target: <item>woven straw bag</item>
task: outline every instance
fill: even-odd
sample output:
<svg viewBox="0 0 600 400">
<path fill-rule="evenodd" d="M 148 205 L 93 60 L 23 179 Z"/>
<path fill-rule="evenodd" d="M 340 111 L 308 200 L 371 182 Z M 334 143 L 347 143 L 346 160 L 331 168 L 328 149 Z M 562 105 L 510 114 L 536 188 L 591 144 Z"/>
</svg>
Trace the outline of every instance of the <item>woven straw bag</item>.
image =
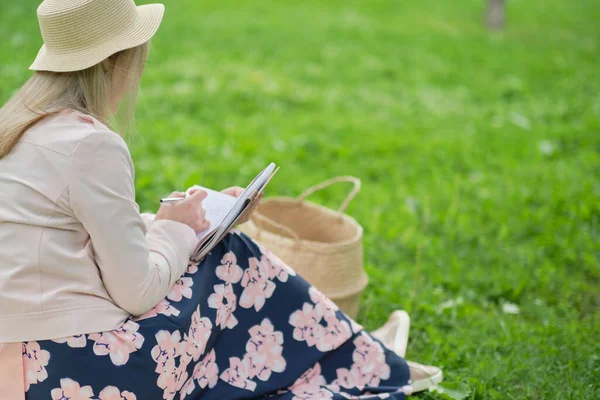
<svg viewBox="0 0 600 400">
<path fill-rule="evenodd" d="M 359 179 L 349 176 L 344 176 L 331 179 L 308 189 L 297 198 L 275 197 L 263 200 L 249 222 L 240 227 L 242 231 L 277 255 L 305 279 L 329 297 L 350 317 L 356 318 L 359 310 L 360 296 L 368 282 L 363 263 L 363 230 L 356 220 L 343 213 L 360 189 L 361 183 Z M 349 182 L 354 184 L 354 188 L 337 211 L 310 202 L 305 199 L 314 193 L 339 182 Z"/>
</svg>

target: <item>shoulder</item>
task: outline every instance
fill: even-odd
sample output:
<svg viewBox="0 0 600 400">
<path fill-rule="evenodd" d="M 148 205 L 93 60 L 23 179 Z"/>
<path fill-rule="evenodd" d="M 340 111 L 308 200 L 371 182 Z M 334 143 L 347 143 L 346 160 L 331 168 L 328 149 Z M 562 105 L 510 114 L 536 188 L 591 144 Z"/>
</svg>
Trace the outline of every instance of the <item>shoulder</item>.
<svg viewBox="0 0 600 400">
<path fill-rule="evenodd" d="M 76 111 L 72 111 L 71 119 L 73 119 L 75 124 L 78 128 L 79 133 L 75 139 L 76 144 L 73 150 L 73 157 L 77 153 L 91 153 L 90 156 L 98 155 L 102 151 L 109 151 L 129 157 L 129 150 L 127 145 L 121 136 L 96 119 L 88 115 Z"/>
<path fill-rule="evenodd" d="M 129 150 L 123 138 L 95 119 L 86 115 L 78 114 L 79 133 L 70 144 L 72 148 L 69 164 L 69 183 L 72 187 L 93 180 L 96 184 L 103 183 L 114 185 L 125 182 L 129 186 L 133 186 L 134 167 Z"/>
<path fill-rule="evenodd" d="M 29 130 L 23 137 L 23 141 L 35 145 L 45 148 L 68 157 L 72 157 L 83 152 L 92 151 L 94 147 L 109 147 L 117 151 L 129 154 L 128 148 L 123 138 L 96 119 L 88 115 L 75 111 L 69 110 L 45 118 Z"/>
</svg>

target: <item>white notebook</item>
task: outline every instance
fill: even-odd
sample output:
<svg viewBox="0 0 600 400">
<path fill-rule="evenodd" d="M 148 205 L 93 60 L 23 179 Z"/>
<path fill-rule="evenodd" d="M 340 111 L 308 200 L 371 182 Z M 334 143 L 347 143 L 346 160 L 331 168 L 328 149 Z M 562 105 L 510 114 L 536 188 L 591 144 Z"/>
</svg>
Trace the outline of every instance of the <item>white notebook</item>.
<svg viewBox="0 0 600 400">
<path fill-rule="evenodd" d="M 206 218 L 210 223 L 210 227 L 206 230 L 198 234 L 199 242 L 194 251 L 192 257 L 193 261 L 199 261 L 207 255 L 224 237 L 249 207 L 251 207 L 254 201 L 278 170 L 278 167 L 272 163 L 260 173 L 255 178 L 238 198 L 233 197 L 217 191 L 199 186 L 194 186 L 187 191 L 197 188 L 207 191 L 208 195 L 203 202 L 203 206 L 206 211 Z"/>
</svg>

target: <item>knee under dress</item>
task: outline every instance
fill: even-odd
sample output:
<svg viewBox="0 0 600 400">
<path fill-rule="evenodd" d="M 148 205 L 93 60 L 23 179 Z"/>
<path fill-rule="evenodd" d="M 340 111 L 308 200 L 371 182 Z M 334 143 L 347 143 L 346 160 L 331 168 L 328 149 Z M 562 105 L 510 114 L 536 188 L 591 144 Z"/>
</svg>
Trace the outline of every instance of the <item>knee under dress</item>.
<svg viewBox="0 0 600 400">
<path fill-rule="evenodd" d="M 239 232 L 232 232 L 200 263 L 190 262 L 186 272 L 172 287 L 166 298 L 145 315 L 127 320 L 119 329 L 52 340 L 24 342 L 22 355 L 27 400 L 70 400 L 93 399 L 108 400 L 211 399 L 289 399 L 302 400 L 333 399 L 403 399 L 409 383 L 409 370 L 405 361 L 367 333 L 355 322 L 344 314 L 325 296 L 274 255 Z"/>
</svg>

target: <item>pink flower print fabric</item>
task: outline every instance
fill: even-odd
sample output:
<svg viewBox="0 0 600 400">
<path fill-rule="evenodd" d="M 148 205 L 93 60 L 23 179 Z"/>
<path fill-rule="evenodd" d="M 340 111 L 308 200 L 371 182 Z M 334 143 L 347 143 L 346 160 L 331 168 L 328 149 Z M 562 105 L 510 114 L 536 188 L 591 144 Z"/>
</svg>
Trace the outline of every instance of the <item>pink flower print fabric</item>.
<svg viewBox="0 0 600 400">
<path fill-rule="evenodd" d="M 38 342 L 32 341 L 23 343 L 23 368 L 24 376 L 25 392 L 29 391 L 30 385 L 42 382 L 47 379 L 48 375 L 47 371 L 45 367 L 48 365 L 50 358 L 50 354 L 47 350 L 42 350 Z"/>
<path fill-rule="evenodd" d="M 27 396 L 32 399 L 75 400 L 171 400 L 255 398 L 265 399 L 271 396 L 288 400 L 351 399 L 401 398 L 409 391 L 409 372 L 405 362 L 363 331 L 361 326 L 344 315 L 335 303 L 300 277 L 282 261 L 241 234 L 230 234 L 200 263 L 188 263 L 186 274 L 171 287 L 168 296 L 142 317 L 128 319 L 119 329 L 52 340 L 24 343 L 23 350 Z"/>
<path fill-rule="evenodd" d="M 178 392 L 182 389 L 188 378 L 188 373 L 182 368 L 173 368 L 172 370 L 162 373 L 157 381 L 157 385 L 163 390 L 163 400 L 170 400 L 174 399 Z"/>
<path fill-rule="evenodd" d="M 124 365 L 128 362 L 130 354 L 139 350 L 142 346 L 144 342 L 144 337 L 138 333 L 139 327 L 137 323 L 129 320 L 119 329 L 107 332 L 89 334 L 89 339 L 95 342 L 93 348 L 94 353 L 99 356 L 109 355 L 113 364 L 119 366 Z"/>
<path fill-rule="evenodd" d="M 355 396 L 341 391 L 340 385 L 335 381 L 329 384 L 326 383 L 326 379 L 321 375 L 321 365 L 317 362 L 314 367 L 306 371 L 289 389 L 294 395 L 293 400 L 326 399 L 333 398 L 333 394 L 335 393 L 347 399 L 358 399 L 367 398 L 372 399 L 374 395 Z M 384 394 L 382 398 L 389 397 L 389 394 Z"/>
<path fill-rule="evenodd" d="M 191 325 L 188 334 L 184 335 L 185 346 L 183 352 L 183 353 L 188 355 L 195 363 L 204 352 L 207 343 L 211 335 L 212 329 L 212 323 L 209 318 L 203 317 L 200 316 L 200 307 L 198 306 L 196 310 L 192 315 L 191 320 Z"/>
<path fill-rule="evenodd" d="M 309 386 L 307 385 L 305 386 L 296 387 L 290 391 L 294 394 L 293 400 L 325 400 L 333 398 L 333 393 L 325 388 L 317 386 Z"/>
<path fill-rule="evenodd" d="M 249 379 L 250 373 L 250 367 L 248 358 L 241 359 L 236 357 L 229 358 L 230 367 L 223 372 L 220 377 L 221 379 L 230 385 L 236 387 L 250 391 L 255 391 L 257 384 Z"/>
<path fill-rule="evenodd" d="M 134 319 L 135 321 L 139 321 L 155 317 L 160 314 L 167 316 L 179 316 L 180 311 L 170 304 L 169 300 L 163 299 L 158 303 L 149 311 L 145 314 Z"/>
<path fill-rule="evenodd" d="M 281 260 L 281 259 L 271 252 L 261 247 L 262 256 L 261 261 L 267 270 L 270 279 L 272 280 L 276 278 L 283 282 L 287 282 L 289 276 L 296 276 L 296 272 Z"/>
<path fill-rule="evenodd" d="M 217 310 L 216 321 L 216 325 L 223 329 L 227 328 L 232 329 L 236 326 L 238 322 L 236 318 L 233 314 L 236 308 L 237 301 L 237 297 L 233 291 L 232 286 L 228 284 L 220 284 L 214 286 L 214 293 L 209 296 L 208 301 L 208 305 L 209 307 Z"/>
<path fill-rule="evenodd" d="M 300 341 L 305 341 L 309 347 L 315 346 L 319 351 L 324 352 L 335 350 L 341 346 L 352 337 L 353 333 L 350 324 L 346 321 L 338 318 L 337 314 L 338 308 L 334 303 L 315 288 L 311 287 L 309 290 L 309 296 L 313 304 L 307 302 L 303 304 L 302 309 L 292 313 L 289 318 L 289 324 L 294 327 L 293 334 L 294 339 Z"/>
<path fill-rule="evenodd" d="M 387 399 L 391 397 L 392 396 L 388 393 L 384 393 L 374 394 L 367 391 L 365 391 L 363 395 L 359 395 L 359 396 L 349 394 L 345 392 L 339 392 L 339 394 L 343 397 L 347 399 L 355 400 L 368 399 L 372 400 L 373 399 Z"/>
<path fill-rule="evenodd" d="M 168 387 L 169 391 L 165 391 L 166 399 L 171 400 L 184 386 L 188 379 L 189 375 L 186 369 L 187 365 L 182 365 L 178 368 L 176 368 L 174 374 L 173 372 L 174 379 L 173 381 L 174 385 Z"/>
<path fill-rule="evenodd" d="M 112 386 L 108 386 L 102 390 L 99 395 L 99 400 L 138 400 L 135 394 L 128 391 L 121 392 L 117 387 Z"/>
<path fill-rule="evenodd" d="M 235 284 L 239 282 L 242 278 L 243 274 L 243 270 L 237 263 L 237 258 L 233 252 L 228 252 L 221 261 L 222 265 L 218 266 L 216 269 L 216 274 L 218 278 L 222 280 L 227 284 Z"/>
<path fill-rule="evenodd" d="M 87 342 L 87 340 L 86 335 L 77 335 L 69 337 L 51 340 L 57 343 L 66 343 L 69 347 L 74 348 L 82 348 L 86 346 Z"/>
<path fill-rule="evenodd" d="M 295 382 L 290 388 L 291 389 L 296 388 L 302 386 L 324 386 L 327 384 L 325 378 L 321 374 L 321 365 L 317 362 L 314 367 L 309 369 L 302 374 Z"/>
<path fill-rule="evenodd" d="M 244 289 L 240 298 L 239 306 L 247 309 L 254 307 L 256 311 L 260 311 L 268 298 L 272 296 L 276 287 L 275 283 L 269 279 L 269 271 L 264 263 L 262 263 L 256 258 L 253 257 L 249 259 L 249 268 L 245 270 L 242 279 L 241 284 Z"/>
<path fill-rule="evenodd" d="M 206 355 L 206 356 L 200 363 L 195 366 L 193 373 L 193 378 L 197 381 L 200 388 L 213 388 L 217 384 L 219 376 L 219 371 L 218 367 L 216 363 L 216 358 L 214 349 Z"/>
<path fill-rule="evenodd" d="M 322 374 L 322 369 L 321 365 L 318 361 L 314 367 L 309 369 L 303 373 L 301 377 L 296 380 L 287 390 L 293 394 L 292 400 L 304 400 L 327 399 L 333 398 L 335 394 L 347 399 L 385 399 L 390 397 L 390 393 L 373 394 L 366 391 L 360 395 L 354 395 L 343 391 L 337 380 L 328 384 L 325 378 Z M 286 391 L 281 391 L 278 393 L 286 393 Z M 351 388 L 346 388 L 346 390 Z"/>
<path fill-rule="evenodd" d="M 163 330 L 156 334 L 155 338 L 157 343 L 151 351 L 151 355 L 156 364 L 155 370 L 159 375 L 156 383 L 163 391 L 163 399 L 172 399 L 180 390 L 182 399 L 191 394 L 195 388 L 194 379 L 198 379 L 200 387 L 205 387 L 209 384 L 214 384 L 218 376 L 218 370 L 215 363 L 215 355 L 214 350 L 200 363 L 195 366 L 193 376 L 189 377 L 188 366 L 192 363 L 197 362 L 205 351 L 207 343 L 211 335 L 213 326 L 209 318 L 201 317 L 199 305 L 192 315 L 189 331 L 182 339 L 180 331 L 171 332 Z"/>
<path fill-rule="evenodd" d="M 324 328 L 320 323 L 323 315 L 321 310 L 317 309 L 312 305 L 308 303 L 304 303 L 302 309 L 292 313 L 289 319 L 289 324 L 294 326 L 293 334 L 293 338 L 298 341 L 305 341 L 309 347 L 315 346 L 321 339 L 323 335 Z"/>
<path fill-rule="evenodd" d="M 343 344 L 352 337 L 352 332 L 349 324 L 345 321 L 339 320 L 336 318 L 327 319 L 327 325 L 322 329 L 320 339 L 317 341 L 316 346 L 319 351 L 326 352 L 339 348 Z"/>
<path fill-rule="evenodd" d="M 185 347 L 185 342 L 181 342 L 181 333 L 178 331 L 171 333 L 165 330 L 161 330 L 155 336 L 157 343 L 151 351 L 151 355 L 156 364 L 155 372 L 162 374 L 165 372 L 171 372 L 175 366 L 175 358 L 180 356 L 183 352 Z"/>
<path fill-rule="evenodd" d="M 262 381 L 268 381 L 273 373 L 284 373 L 287 363 L 282 355 L 284 338 L 282 332 L 275 331 L 275 328 L 269 319 L 264 319 L 260 325 L 256 325 L 249 329 L 250 338 L 246 344 L 246 352 L 241 359 L 236 357 L 230 358 L 230 365 L 220 376 L 221 379 L 231 385 L 245 390 L 254 391 L 257 384 L 252 380 L 256 378 Z"/>
<path fill-rule="evenodd" d="M 382 380 L 387 380 L 390 376 L 391 369 L 387 364 L 383 347 L 368 335 L 364 333 L 354 339 L 355 349 L 353 353 L 353 364 L 349 369 L 345 368 L 337 369 L 337 378 L 336 382 L 342 387 L 350 389 L 355 387 L 361 389 L 367 386 L 377 387 Z"/>
<path fill-rule="evenodd" d="M 176 281 L 175 283 L 171 288 L 171 289 L 167 295 L 167 299 L 177 302 L 181 301 L 184 297 L 188 299 L 192 298 L 192 291 L 191 287 L 193 286 L 193 279 L 190 277 L 183 277 Z"/>
<path fill-rule="evenodd" d="M 351 329 L 353 334 L 357 334 L 358 333 L 364 329 L 363 326 L 362 326 L 353 320 L 354 319 L 349 318 L 350 322 Z"/>
<path fill-rule="evenodd" d="M 248 360 L 249 366 L 249 377 L 252 378 L 256 377 L 263 381 L 267 381 L 270 377 L 272 372 L 282 373 L 286 367 L 286 362 L 282 355 L 284 338 L 282 332 L 276 332 L 273 325 L 269 319 L 264 319 L 260 324 L 251 328 L 249 332 L 251 336 L 246 345 L 247 354 L 243 357 Z"/>
<path fill-rule="evenodd" d="M 339 307 L 331 300 L 327 297 L 321 292 L 313 286 L 309 290 L 309 295 L 312 302 L 315 303 L 315 307 L 321 308 L 323 313 L 327 312 L 327 314 L 331 314 L 334 312 L 339 310 Z"/>
<path fill-rule="evenodd" d="M 188 268 L 187 266 L 186 273 L 189 274 L 195 274 L 198 270 L 198 265 L 196 261 L 190 260 L 188 263 Z"/>
<path fill-rule="evenodd" d="M 60 380 L 61 388 L 56 388 L 51 391 L 51 396 L 52 400 L 91 400 L 94 394 L 91 386 L 87 386 L 81 387 L 79 383 L 69 378 L 65 378 Z"/>
<path fill-rule="evenodd" d="M 181 389 L 180 392 L 180 400 L 184 400 L 189 395 L 191 395 L 195 388 L 196 387 L 194 381 L 193 377 L 190 377 L 185 383 Z"/>
<path fill-rule="evenodd" d="M 158 344 L 152 348 L 151 355 L 156 364 L 155 372 L 159 374 L 157 381 L 157 386 L 163 390 L 163 399 L 168 400 L 173 399 L 178 390 L 183 386 L 187 377 L 187 373 L 184 368 L 179 368 L 176 364 L 176 358 L 182 355 L 186 344 L 181 338 L 181 334 L 178 330 L 172 333 L 163 329 L 157 333 L 155 337 Z"/>
<path fill-rule="evenodd" d="M 296 381 L 289 389 L 294 395 L 293 400 L 327 399 L 332 398 L 333 396 L 332 392 L 322 387 L 326 385 L 326 380 L 321 374 L 321 367 L 319 363 L 316 363 L 314 367 L 309 369 L 299 378 Z"/>
</svg>

